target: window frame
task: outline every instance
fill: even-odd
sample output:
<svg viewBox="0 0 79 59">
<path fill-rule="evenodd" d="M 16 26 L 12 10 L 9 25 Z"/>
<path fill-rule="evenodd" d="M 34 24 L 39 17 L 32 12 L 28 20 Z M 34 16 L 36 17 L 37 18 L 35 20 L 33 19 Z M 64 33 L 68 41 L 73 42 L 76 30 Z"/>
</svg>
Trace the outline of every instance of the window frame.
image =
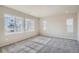
<svg viewBox="0 0 79 59">
<path fill-rule="evenodd" d="M 43 29 L 45 31 L 47 31 L 47 21 L 45 20 L 42 21 Z"/>
<path fill-rule="evenodd" d="M 30 19 L 25 19 L 25 32 L 31 32 L 35 31 L 35 24 L 34 20 Z"/>
<path fill-rule="evenodd" d="M 18 32 L 16 31 L 16 18 L 21 18 L 21 19 L 18 19 L 19 21 L 22 21 L 22 23 L 23 23 L 23 20 L 22 19 L 23 19 L 23 17 L 15 16 L 11 14 L 7 14 L 8 13 L 4 14 L 4 30 L 5 30 L 5 35 L 9 35 L 9 34 L 18 34 L 18 33 L 22 33 L 23 32 L 23 28 L 22 31 Z M 8 22 L 7 22 L 7 19 L 6 19 L 7 17 L 13 17 L 13 20 L 15 21 L 14 23 L 15 26 L 14 27 L 14 32 L 8 32 L 9 30 L 8 30 L 8 25 L 7 26 Z M 22 28 L 24 27 L 22 26 Z M 9 20 L 8 21 L 9 21 Z M 7 23 L 7 24 L 6 23 Z M 23 25 L 23 24 L 22 25 Z"/>
<path fill-rule="evenodd" d="M 68 17 L 66 21 L 67 31 L 69 33 L 73 33 L 73 20 L 74 22 L 73 17 Z"/>
</svg>

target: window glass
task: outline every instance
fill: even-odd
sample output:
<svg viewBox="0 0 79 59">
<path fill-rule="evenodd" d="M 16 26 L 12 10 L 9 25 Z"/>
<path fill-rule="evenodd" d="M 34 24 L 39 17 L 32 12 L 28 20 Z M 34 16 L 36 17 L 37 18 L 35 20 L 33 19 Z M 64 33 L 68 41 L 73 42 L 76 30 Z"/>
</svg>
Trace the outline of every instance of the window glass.
<svg viewBox="0 0 79 59">
<path fill-rule="evenodd" d="M 30 31 L 34 31 L 35 27 L 34 29 L 35 25 L 34 27 L 34 21 L 29 19 L 26 19 L 25 22 L 25 31 L 30 32 Z"/>
<path fill-rule="evenodd" d="M 5 25 L 5 30 L 6 34 L 9 34 L 21 32 L 23 31 L 23 18 L 11 15 L 6 14 L 4 15 Z"/>
<path fill-rule="evenodd" d="M 71 17 L 70 16 L 67 20 L 67 32 L 73 32 L 73 18 Z"/>
<path fill-rule="evenodd" d="M 23 30 L 23 19 L 20 17 L 16 17 L 16 32 L 22 32 Z"/>
<path fill-rule="evenodd" d="M 47 30 L 46 26 L 47 28 L 47 21 L 44 20 L 43 23 L 43 30 L 46 31 Z"/>
<path fill-rule="evenodd" d="M 5 15 L 5 29 L 7 33 L 15 32 L 15 21 L 14 16 L 9 15 Z"/>
</svg>

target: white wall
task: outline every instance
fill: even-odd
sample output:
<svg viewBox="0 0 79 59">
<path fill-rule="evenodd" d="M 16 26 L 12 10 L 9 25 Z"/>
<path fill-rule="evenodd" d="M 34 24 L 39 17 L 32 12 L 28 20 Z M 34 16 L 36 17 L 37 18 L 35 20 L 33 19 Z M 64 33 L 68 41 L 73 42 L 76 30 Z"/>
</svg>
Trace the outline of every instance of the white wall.
<svg viewBox="0 0 79 59">
<path fill-rule="evenodd" d="M 47 17 L 43 18 L 40 19 L 40 23 L 41 21 L 40 26 L 40 34 L 48 36 L 52 36 L 57 37 L 71 39 L 76 39 L 77 29 L 77 17 L 76 13 L 74 14 L 63 14 L 52 16 Z M 72 16 L 74 20 L 74 29 L 73 27 L 74 31 L 73 33 L 68 33 L 66 27 L 66 20 L 68 16 Z M 42 26 L 43 26 L 42 23 L 43 20 L 46 20 L 47 22 L 47 31 L 43 31 Z"/>
<path fill-rule="evenodd" d="M 77 26 L 78 27 L 77 30 L 78 31 L 77 34 L 77 39 L 79 42 L 79 12 L 77 16 L 78 17 Z"/>
<path fill-rule="evenodd" d="M 1 6 L 0 7 L 0 45 L 3 44 L 4 39 L 3 41 L 4 37 L 4 32 L 3 34 L 4 30 L 3 27 L 4 29 L 4 22 L 3 24 L 4 20 L 1 19 L 3 19 L 3 15 L 1 14 L 3 14 L 3 10 Z"/>
</svg>

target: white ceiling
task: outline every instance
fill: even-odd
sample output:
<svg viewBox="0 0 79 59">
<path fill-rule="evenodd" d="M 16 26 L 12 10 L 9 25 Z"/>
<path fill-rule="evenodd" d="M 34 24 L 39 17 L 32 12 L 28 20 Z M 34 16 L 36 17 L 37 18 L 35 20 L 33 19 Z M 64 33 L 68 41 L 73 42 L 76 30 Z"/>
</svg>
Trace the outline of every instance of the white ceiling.
<svg viewBox="0 0 79 59">
<path fill-rule="evenodd" d="M 44 17 L 58 14 L 69 13 L 74 13 L 78 11 L 79 9 L 78 10 L 79 6 L 73 5 L 69 6 L 71 5 L 64 5 L 66 6 L 62 5 L 4 5 L 7 7 L 12 8 L 25 13 L 28 14 L 38 17 Z"/>
</svg>

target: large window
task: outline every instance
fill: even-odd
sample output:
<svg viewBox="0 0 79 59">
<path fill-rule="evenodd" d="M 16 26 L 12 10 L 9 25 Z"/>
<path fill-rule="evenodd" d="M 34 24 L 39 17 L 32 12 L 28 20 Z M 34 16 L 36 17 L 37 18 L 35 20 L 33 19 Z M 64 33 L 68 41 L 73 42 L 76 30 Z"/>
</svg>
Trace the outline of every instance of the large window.
<svg viewBox="0 0 79 59">
<path fill-rule="evenodd" d="M 35 29 L 35 25 L 34 21 L 30 19 L 26 19 L 25 22 L 25 31 L 28 32 L 36 30 Z"/>
<path fill-rule="evenodd" d="M 23 18 L 11 15 L 6 14 L 4 15 L 5 25 L 5 30 L 6 34 L 9 34 L 21 32 L 23 31 Z"/>
<path fill-rule="evenodd" d="M 35 24 L 34 20 L 30 19 L 25 19 L 25 22 L 24 22 L 22 17 L 15 16 L 7 14 L 4 15 L 5 25 L 5 34 L 8 34 L 19 33 L 23 32 L 25 26 L 25 31 L 28 32 L 36 31 L 35 30 Z"/>
<path fill-rule="evenodd" d="M 67 23 L 67 32 L 73 32 L 73 18 L 72 17 L 68 17 L 67 20 L 66 25 Z"/>
<path fill-rule="evenodd" d="M 47 21 L 43 20 L 43 30 L 46 31 L 47 29 Z"/>
</svg>

